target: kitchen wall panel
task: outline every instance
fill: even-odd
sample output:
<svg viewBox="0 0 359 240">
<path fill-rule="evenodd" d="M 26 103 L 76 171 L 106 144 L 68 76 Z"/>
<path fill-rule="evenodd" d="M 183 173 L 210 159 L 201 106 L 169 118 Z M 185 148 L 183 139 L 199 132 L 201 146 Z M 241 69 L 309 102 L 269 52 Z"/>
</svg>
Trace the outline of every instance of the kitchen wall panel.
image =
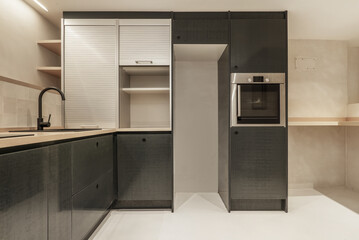
<svg viewBox="0 0 359 240">
<path fill-rule="evenodd" d="M 38 98 L 40 90 L 2 81 L 0 81 L 0 128 L 29 127 L 37 127 L 38 107 Z M 52 114 L 51 121 L 52 126 L 63 126 L 63 117 L 61 97 L 57 93 L 47 92 L 43 98 L 43 113 L 44 119 L 47 119 L 49 114 Z"/>
<path fill-rule="evenodd" d="M 207 62 L 191 62 L 175 62 L 174 67 L 174 164 L 175 192 L 218 192 L 218 118 L 217 61 Z"/>
<path fill-rule="evenodd" d="M 351 47 L 349 48 L 348 49 L 348 103 L 350 104 L 355 103 L 359 103 L 359 47 Z"/>
<path fill-rule="evenodd" d="M 289 187 L 306 186 L 312 185 L 315 187 L 345 186 L 345 161 L 346 157 L 345 134 L 345 127 L 335 127 L 289 127 L 288 139 L 289 157 Z"/>
<path fill-rule="evenodd" d="M 289 106 L 288 111 L 289 117 L 346 117 L 346 108 L 348 100 L 347 87 L 347 70 L 348 66 L 347 62 L 348 56 L 347 43 L 343 41 L 311 40 L 289 40 L 289 62 L 288 68 L 289 74 L 288 89 L 289 93 L 288 96 Z M 312 58 L 316 58 L 314 70 L 306 70 L 296 66 L 296 57 Z"/>
<path fill-rule="evenodd" d="M 347 130 L 347 168 L 346 166 L 347 171 L 346 186 L 356 191 L 359 191 L 359 150 L 358 146 L 359 140 L 359 127 L 348 127 Z"/>
<path fill-rule="evenodd" d="M 24 1 L 20 0 L 0 0 L 0 27 L 1 31 L 0 46 L 1 57 L 0 60 L 0 76 L 2 76 L 37 85 L 44 87 L 49 86 L 55 86 L 60 87 L 60 81 L 56 78 L 44 73 L 39 72 L 36 70 L 38 66 L 60 66 L 60 59 L 57 55 L 42 47 L 37 45 L 37 41 L 51 39 L 60 39 L 60 29 L 48 21 Z"/>
</svg>

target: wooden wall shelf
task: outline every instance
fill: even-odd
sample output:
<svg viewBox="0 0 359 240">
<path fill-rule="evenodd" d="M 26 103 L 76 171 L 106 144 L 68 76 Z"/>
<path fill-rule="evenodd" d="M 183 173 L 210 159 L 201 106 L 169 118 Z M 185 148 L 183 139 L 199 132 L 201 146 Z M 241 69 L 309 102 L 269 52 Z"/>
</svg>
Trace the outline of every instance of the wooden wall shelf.
<svg viewBox="0 0 359 240">
<path fill-rule="evenodd" d="M 60 56 L 61 56 L 61 40 L 40 40 L 42 41 L 38 41 L 38 45 L 40 45 L 51 51 Z"/>
<path fill-rule="evenodd" d="M 357 120 L 354 121 L 348 118 L 289 118 L 288 121 L 288 126 L 359 126 L 359 121 Z"/>
<path fill-rule="evenodd" d="M 57 77 L 61 78 L 61 67 L 38 67 L 37 70 L 51 75 Z"/>
</svg>

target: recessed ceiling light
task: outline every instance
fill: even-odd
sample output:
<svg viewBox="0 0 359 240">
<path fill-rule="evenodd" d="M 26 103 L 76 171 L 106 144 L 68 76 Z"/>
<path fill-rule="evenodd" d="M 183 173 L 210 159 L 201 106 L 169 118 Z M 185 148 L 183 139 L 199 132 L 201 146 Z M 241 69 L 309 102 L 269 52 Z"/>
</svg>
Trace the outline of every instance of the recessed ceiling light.
<svg viewBox="0 0 359 240">
<path fill-rule="evenodd" d="M 48 12 L 48 9 L 41 3 L 37 0 L 34 0 L 34 2 L 47 12 Z"/>
</svg>

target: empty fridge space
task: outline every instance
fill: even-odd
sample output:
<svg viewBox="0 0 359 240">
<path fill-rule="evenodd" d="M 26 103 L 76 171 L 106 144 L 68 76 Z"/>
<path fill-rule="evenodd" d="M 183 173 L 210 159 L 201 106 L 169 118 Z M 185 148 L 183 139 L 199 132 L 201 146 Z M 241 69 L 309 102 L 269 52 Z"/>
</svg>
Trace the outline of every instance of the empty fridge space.
<svg viewBox="0 0 359 240">
<path fill-rule="evenodd" d="M 170 97 L 171 87 L 170 81 L 169 66 L 121 66 L 119 70 L 120 82 L 120 128 L 171 128 L 170 119 L 170 105 L 171 101 Z"/>
</svg>

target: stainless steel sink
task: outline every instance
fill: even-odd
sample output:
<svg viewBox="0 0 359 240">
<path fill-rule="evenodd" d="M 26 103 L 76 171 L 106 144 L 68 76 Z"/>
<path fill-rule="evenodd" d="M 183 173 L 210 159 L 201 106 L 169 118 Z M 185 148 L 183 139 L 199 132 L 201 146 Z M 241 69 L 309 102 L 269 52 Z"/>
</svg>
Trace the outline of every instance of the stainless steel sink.
<svg viewBox="0 0 359 240">
<path fill-rule="evenodd" d="M 67 129 L 52 129 L 36 130 L 19 130 L 9 131 L 12 132 L 75 132 L 88 131 L 99 130 L 103 130 L 100 128 L 69 128 Z"/>
</svg>

